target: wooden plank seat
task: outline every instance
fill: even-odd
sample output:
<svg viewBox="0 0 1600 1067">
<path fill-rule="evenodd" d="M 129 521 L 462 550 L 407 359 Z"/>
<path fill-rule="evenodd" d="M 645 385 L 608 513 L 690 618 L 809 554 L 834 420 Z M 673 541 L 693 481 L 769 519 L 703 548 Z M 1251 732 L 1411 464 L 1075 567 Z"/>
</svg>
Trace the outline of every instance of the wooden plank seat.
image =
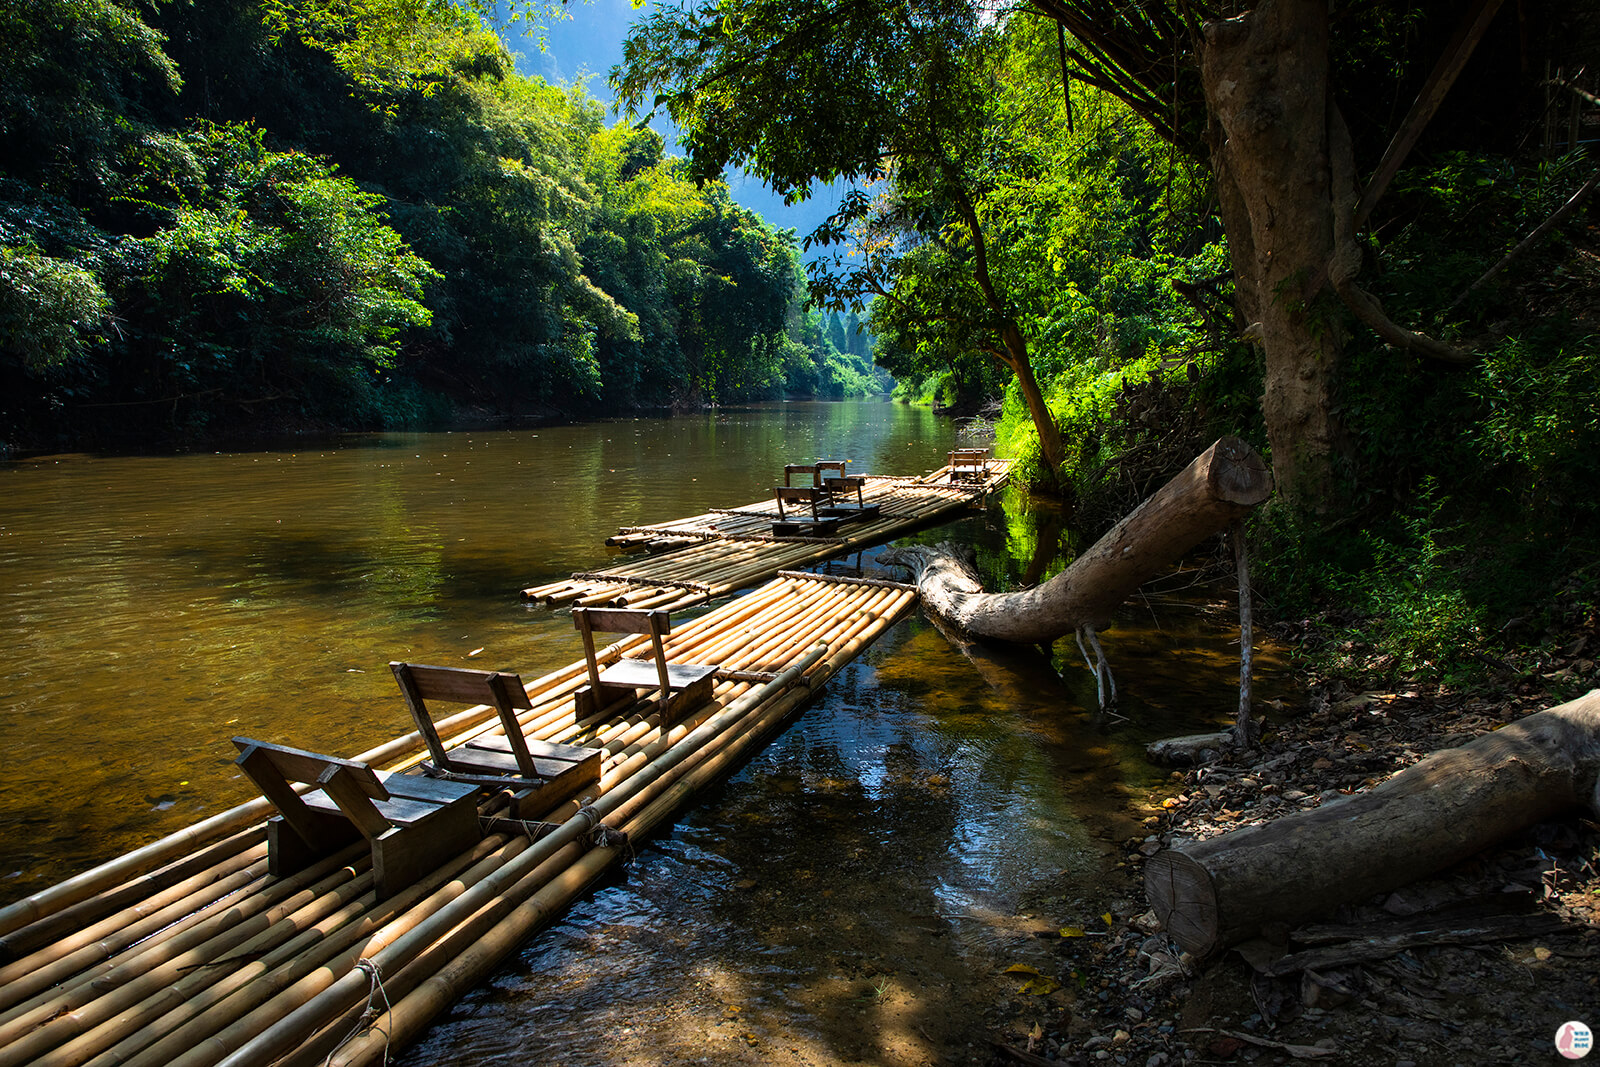
<svg viewBox="0 0 1600 1067">
<path fill-rule="evenodd" d="M 481 839 L 476 806 L 477 787 L 401 773 L 376 772 L 367 764 L 237 736 L 232 742 L 241 750 L 235 763 L 280 813 L 268 821 L 269 873 L 281 877 L 304 868 L 364 837 L 370 842 L 376 895 L 381 900 L 405 888 Z M 301 795 L 292 788 L 295 781 L 319 787 Z"/>
<path fill-rule="evenodd" d="M 714 685 L 715 665 L 667 663 L 662 639 L 670 633 L 670 613 L 661 609 L 572 608 L 575 627 L 582 633 L 589 683 L 575 692 L 575 718 L 581 722 L 624 695 L 635 698 L 640 690 L 654 689 L 660 712 L 660 727 L 664 730 L 681 717 L 683 711 L 709 699 Z M 602 671 L 598 666 L 594 632 L 650 634 L 651 659 L 624 658 Z"/>
<path fill-rule="evenodd" d="M 510 788 L 516 793 L 513 807 L 518 818 L 546 812 L 598 780 L 604 755 L 601 749 L 559 744 L 526 737 L 516 714 L 532 707 L 520 677 L 513 673 L 391 662 L 391 669 L 432 758 L 421 765 L 429 774 L 486 788 Z M 454 748 L 445 749 L 428 708 L 428 701 L 493 706 L 500 718 L 502 733 L 481 734 Z"/>
<path fill-rule="evenodd" d="M 986 479 L 989 450 L 985 448 L 953 449 L 949 454 L 950 478 L 952 482 L 977 481 L 981 482 Z"/>
</svg>

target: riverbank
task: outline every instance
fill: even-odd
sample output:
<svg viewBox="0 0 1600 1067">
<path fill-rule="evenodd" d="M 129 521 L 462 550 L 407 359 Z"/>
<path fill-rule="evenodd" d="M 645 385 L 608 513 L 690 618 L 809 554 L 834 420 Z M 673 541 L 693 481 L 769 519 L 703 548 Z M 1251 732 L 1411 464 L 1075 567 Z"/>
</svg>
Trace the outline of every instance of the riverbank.
<svg viewBox="0 0 1600 1067">
<path fill-rule="evenodd" d="M 1424 757 L 1571 698 L 1594 685 L 1600 633 L 1589 619 L 1547 652 L 1498 665 L 1479 691 L 1458 691 L 1436 683 L 1377 687 L 1357 677 L 1310 677 L 1304 706 L 1268 710 L 1262 746 L 1246 757 L 1171 774 L 1170 789 L 1150 795 L 1143 836 L 1125 840 L 1121 890 L 1103 922 L 1077 936 L 1081 916 L 1072 911 L 1036 934 L 1053 942 L 1055 963 L 1031 996 L 1027 988 L 993 1013 L 994 1063 L 1161 1064 L 1322 1060 L 1344 1064 L 1490 1064 L 1550 1061 L 1556 1029 L 1568 1019 L 1599 1025 L 1600 977 L 1600 824 L 1587 812 L 1543 823 L 1443 873 L 1324 919 L 1353 926 L 1352 936 L 1373 937 L 1401 930 L 1410 916 L 1425 916 L 1446 933 L 1489 922 L 1494 932 L 1460 944 L 1441 944 L 1443 934 L 1369 963 L 1327 963 L 1275 979 L 1259 974 L 1238 950 L 1202 966 L 1181 954 L 1158 930 L 1145 905 L 1140 878 L 1143 862 L 1161 848 L 1282 816 L 1370 786 Z M 1322 640 L 1318 625 L 1308 621 L 1277 627 L 1284 644 L 1306 648 Z"/>
</svg>

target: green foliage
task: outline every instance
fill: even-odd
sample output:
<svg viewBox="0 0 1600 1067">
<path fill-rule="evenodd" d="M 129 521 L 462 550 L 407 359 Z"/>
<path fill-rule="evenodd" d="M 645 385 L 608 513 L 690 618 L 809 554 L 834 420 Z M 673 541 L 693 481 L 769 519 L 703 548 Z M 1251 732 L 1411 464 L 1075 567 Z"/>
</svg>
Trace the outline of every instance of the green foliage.
<svg viewBox="0 0 1600 1067">
<path fill-rule="evenodd" d="M 98 340 L 110 314 L 111 302 L 93 273 L 74 263 L 24 248 L 0 247 L 0 358 L 18 364 L 34 375 L 87 355 Z"/>
<path fill-rule="evenodd" d="M 606 126 L 601 108 L 584 94 L 521 77 L 476 8 L 429 0 L 183 0 L 140 13 L 105 0 L 24 0 L 0 13 L 5 122 L 0 124 L 0 266 L 7 284 L 0 302 L 0 436 L 16 441 L 90 432 L 101 441 L 198 436 L 251 425 L 390 425 L 449 412 L 450 400 L 494 409 L 578 412 L 780 395 L 800 296 L 795 240 L 733 204 L 719 182 L 699 188 L 653 132 Z M 811 364 L 806 389 L 841 388 Z"/>
<path fill-rule="evenodd" d="M 1467 389 L 1485 413 L 1467 437 L 1480 463 L 1514 508 L 1550 515 L 1571 515 L 1574 522 L 1590 523 L 1600 508 L 1593 489 L 1600 481 L 1600 346 L 1593 337 L 1583 337 L 1568 348 L 1544 349 L 1512 340 L 1484 359 Z"/>
<path fill-rule="evenodd" d="M 438 277 L 376 213 L 384 201 L 306 154 L 267 151 L 262 131 L 248 127 L 204 125 L 186 139 L 205 172 L 201 195 L 180 199 L 169 224 L 150 237 L 130 240 L 128 256 L 142 265 L 140 282 L 147 295 L 163 308 L 163 345 L 171 345 L 184 369 L 193 369 L 180 353 L 204 349 L 216 362 L 249 364 L 251 375 L 271 359 L 338 364 L 353 356 L 381 369 L 393 365 L 396 339 L 404 328 L 426 325 L 431 315 L 420 302 L 425 282 Z"/>
<path fill-rule="evenodd" d="M 81 193 L 107 180 L 117 150 L 135 131 L 145 96 L 165 97 L 181 84 L 177 70 L 161 47 L 161 36 L 139 18 L 132 7 L 106 0 L 10 0 L 0 7 L 0 157 L 7 173 L 54 193 Z"/>
<path fill-rule="evenodd" d="M 1342 583 L 1342 600 L 1371 622 L 1370 640 L 1390 658 L 1389 668 L 1409 675 L 1439 676 L 1464 661 L 1463 653 L 1478 649 L 1483 633 L 1483 614 L 1470 603 L 1462 579 L 1463 547 L 1455 542 L 1461 531 L 1442 524 L 1440 516 L 1446 501 L 1437 498 L 1434 483 L 1424 483 L 1416 509 L 1401 517 L 1394 541 L 1370 531 L 1362 535 L 1372 561 L 1369 566 Z"/>
</svg>

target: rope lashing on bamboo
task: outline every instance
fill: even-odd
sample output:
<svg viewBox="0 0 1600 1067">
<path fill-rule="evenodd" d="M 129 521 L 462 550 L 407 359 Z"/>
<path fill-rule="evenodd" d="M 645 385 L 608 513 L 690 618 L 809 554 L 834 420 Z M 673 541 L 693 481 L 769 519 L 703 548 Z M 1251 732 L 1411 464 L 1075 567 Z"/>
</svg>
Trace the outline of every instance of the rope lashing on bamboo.
<svg viewBox="0 0 1600 1067">
<path fill-rule="evenodd" d="M 531 842 L 536 841 L 558 828 L 559 824 L 544 821 L 520 819 L 507 816 L 479 816 L 479 827 L 486 836 L 497 833 L 519 833 Z"/>
<path fill-rule="evenodd" d="M 329 1067 L 339 1051 L 362 1032 L 372 1028 L 372 1024 L 384 1015 L 392 1012 L 392 1007 L 378 967 L 373 960 L 364 957 L 357 960 L 355 968 L 366 973 L 369 979 L 369 988 L 367 1005 L 352 1029 L 329 1053 L 324 1062 L 324 1067 Z M 389 1036 L 387 1031 L 379 1030 L 384 1036 L 382 1063 L 387 1067 L 389 1048 Z M 375 1001 L 380 999 L 383 1007 L 380 1011 Z"/>
<path fill-rule="evenodd" d="M 588 829 L 579 835 L 594 847 L 616 850 L 622 854 L 623 865 L 630 865 L 634 857 L 628 834 L 624 831 L 603 823 L 603 814 L 592 805 L 586 805 L 578 810 L 574 817 L 582 817 L 590 824 Z"/>
</svg>

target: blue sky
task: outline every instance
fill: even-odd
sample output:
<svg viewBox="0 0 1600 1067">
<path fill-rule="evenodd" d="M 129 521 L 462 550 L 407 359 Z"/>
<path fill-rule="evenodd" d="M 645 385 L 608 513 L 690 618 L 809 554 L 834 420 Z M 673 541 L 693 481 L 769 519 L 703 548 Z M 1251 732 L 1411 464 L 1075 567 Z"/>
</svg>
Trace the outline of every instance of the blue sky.
<svg viewBox="0 0 1600 1067">
<path fill-rule="evenodd" d="M 634 9 L 629 0 L 589 0 L 564 4 L 568 19 L 549 22 L 545 27 L 543 51 L 533 36 L 508 35 L 507 44 L 518 56 L 518 68 L 523 74 L 537 75 L 552 83 L 565 84 L 585 79 L 590 95 L 608 105 L 614 96 L 606 82 L 607 73 L 621 60 L 622 44 L 631 23 L 649 8 Z M 728 179 L 733 198 L 777 226 L 795 228 L 801 239 L 837 207 L 839 195 L 826 187 L 801 206 L 788 207 L 760 181 L 742 174 L 729 174 Z M 653 124 L 664 132 L 671 127 L 663 121 Z M 670 133 L 668 152 L 680 151 L 671 141 Z"/>
</svg>

